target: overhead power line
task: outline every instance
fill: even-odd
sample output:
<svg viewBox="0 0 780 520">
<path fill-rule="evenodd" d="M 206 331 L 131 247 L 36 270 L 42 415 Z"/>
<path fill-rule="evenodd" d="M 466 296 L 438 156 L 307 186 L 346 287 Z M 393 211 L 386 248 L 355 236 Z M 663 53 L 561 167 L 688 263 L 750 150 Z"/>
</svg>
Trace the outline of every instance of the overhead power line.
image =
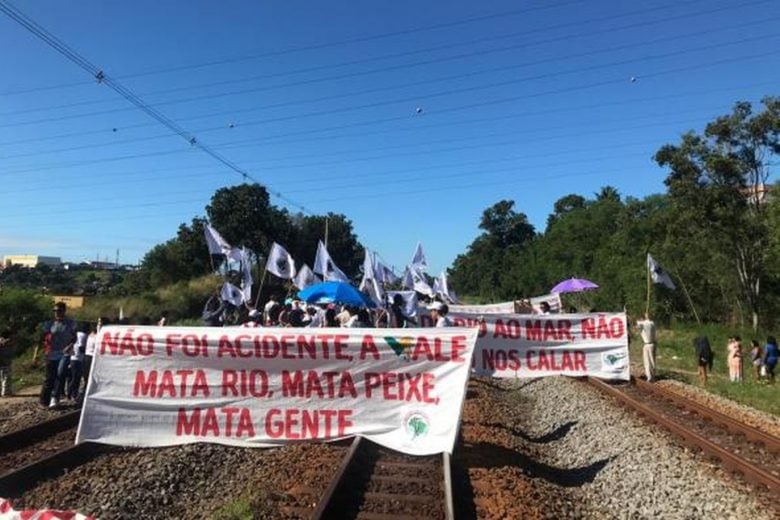
<svg viewBox="0 0 780 520">
<path fill-rule="evenodd" d="M 265 185 L 227 158 L 200 141 L 193 135 L 180 126 L 174 121 L 156 109 L 148 105 L 131 91 L 113 79 L 102 70 L 89 61 L 5 0 L 0 0 L 0 10 L 61 54 L 91 75 L 98 83 L 105 84 L 139 109 L 187 141 L 190 145 L 199 149 L 242 177 L 245 181 L 249 179 L 261 185 Z M 304 212 L 309 213 L 304 207 L 289 199 L 278 192 L 268 188 L 271 194 Z"/>
<path fill-rule="evenodd" d="M 466 18 L 430 25 L 404 29 L 383 33 L 366 35 L 342 40 L 307 45 L 259 53 L 249 56 L 229 58 L 176 67 L 170 67 L 131 74 L 117 76 L 118 80 L 199 68 L 284 55 L 294 53 L 328 48 L 389 38 L 399 36 L 469 24 L 497 18 L 527 14 L 531 12 L 550 9 L 583 3 L 583 0 L 567 0 L 567 1 L 543 5 L 531 8 L 519 9 Z M 35 87 L 30 89 L 0 93 L 0 95 L 10 95 L 45 90 L 85 85 L 86 83 L 80 82 L 48 86 Z M 677 4 L 702 2 L 706 0 L 690 0 L 686 2 L 679 2 Z"/>
<path fill-rule="evenodd" d="M 611 79 L 534 93 L 513 96 L 463 105 L 457 107 L 441 110 L 448 113 L 487 106 L 538 98 L 549 95 L 569 93 L 619 83 L 625 79 L 613 80 Z M 84 161 L 78 161 L 67 164 L 59 164 L 43 165 L 19 170 L 3 171 L 6 175 L 66 167 L 71 167 L 140 158 L 183 153 L 187 150 L 175 149 L 138 154 L 134 154 Z M 646 74 L 641 77 L 646 79 L 684 72 L 687 73 L 692 71 L 733 62 L 741 62 L 773 55 L 780 54 L 780 49 L 773 49 L 763 53 L 739 56 L 668 69 Z M 328 110 L 297 116 L 284 116 L 260 121 L 256 124 L 283 121 L 300 118 L 346 112 L 362 108 L 385 105 L 399 102 L 399 100 L 379 102 L 362 106 Z M 286 167 L 301 167 L 320 166 L 334 164 L 330 162 L 292 165 Z M 286 199 L 277 192 L 270 192 L 285 201 Z"/>
<path fill-rule="evenodd" d="M 501 40 L 538 33 L 545 34 L 552 30 L 572 26 L 591 25 L 593 22 L 621 18 L 638 14 L 643 14 L 680 6 L 679 2 L 622 14 L 588 19 L 575 23 L 568 23 L 514 32 L 507 34 L 474 39 L 464 42 L 457 42 L 448 44 L 339 63 L 321 65 L 283 72 L 267 73 L 240 79 L 232 79 L 140 93 L 145 96 L 152 96 L 190 90 L 262 80 L 320 70 L 330 70 L 341 67 L 465 46 L 472 48 L 479 43 Z M 731 4 L 715 9 L 709 8 L 704 10 L 667 17 L 655 20 L 649 20 L 611 28 L 587 31 L 525 42 L 519 44 L 492 49 L 481 50 L 458 55 L 441 57 L 433 60 L 427 60 L 372 69 L 352 73 L 335 75 L 266 87 L 263 89 L 275 89 L 298 85 L 350 78 L 407 68 L 421 66 L 523 48 L 536 47 L 541 45 L 596 35 L 602 36 L 609 33 L 650 26 L 666 22 L 714 14 L 718 12 L 739 9 L 773 0 L 754 0 L 737 4 Z M 108 101 L 87 100 L 78 102 L 44 107 L 31 108 L 0 114 L 4 116 L 89 105 L 103 104 Z M 773 20 L 764 18 L 760 20 L 738 25 L 731 24 L 720 28 L 685 34 L 671 39 L 691 37 L 728 29 L 736 29 Z M 107 110 L 99 113 L 111 113 L 122 110 Z M 695 0 L 689 3 L 697 3 L 702 0 Z M 117 78 L 133 77 L 130 75 Z M 159 103 L 153 106 L 163 105 Z"/>
</svg>

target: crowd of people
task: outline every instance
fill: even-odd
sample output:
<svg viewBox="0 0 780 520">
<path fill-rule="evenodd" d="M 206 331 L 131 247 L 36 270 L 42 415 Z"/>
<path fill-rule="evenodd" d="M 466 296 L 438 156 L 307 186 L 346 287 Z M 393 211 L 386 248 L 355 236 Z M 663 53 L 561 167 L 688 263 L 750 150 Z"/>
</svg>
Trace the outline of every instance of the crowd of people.
<svg viewBox="0 0 780 520">
<path fill-rule="evenodd" d="M 202 314 L 203 323 L 208 326 L 222 326 L 239 325 L 247 327 L 321 327 L 404 328 L 418 326 L 418 317 L 408 312 L 406 302 L 400 294 L 395 294 L 386 307 L 369 308 L 365 306 L 332 304 L 311 304 L 290 297 L 284 298 L 272 295 L 266 303 L 256 308 L 250 305 L 235 306 L 224 300 L 216 291 L 207 301 Z M 424 304 L 430 312 L 432 321 L 437 326 L 452 326 L 451 320 L 447 316 L 449 308 L 446 303 L 432 299 Z"/>
<path fill-rule="evenodd" d="M 754 380 L 759 382 L 763 381 L 774 383 L 776 377 L 775 372 L 780 357 L 777 341 L 774 336 L 768 336 L 763 348 L 757 339 L 751 339 L 750 350 L 743 349 L 742 340 L 739 336 L 733 336 L 728 338 L 725 350 L 730 382 L 740 383 L 744 381 L 745 357 L 752 370 Z M 643 362 L 646 379 L 650 382 L 656 380 L 656 326 L 646 313 L 644 319 L 636 321 L 636 328 L 643 343 Z M 698 376 L 702 384 L 707 384 L 708 374 L 712 371 L 715 354 L 707 335 L 698 335 L 693 341 L 695 359 L 698 371 Z"/>
</svg>

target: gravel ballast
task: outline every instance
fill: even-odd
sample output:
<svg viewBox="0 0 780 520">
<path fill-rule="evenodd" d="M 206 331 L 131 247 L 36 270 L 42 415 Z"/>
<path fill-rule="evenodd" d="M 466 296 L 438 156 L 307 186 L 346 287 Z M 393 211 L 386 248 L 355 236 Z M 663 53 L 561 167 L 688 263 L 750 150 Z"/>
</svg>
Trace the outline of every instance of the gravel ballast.
<svg viewBox="0 0 780 520">
<path fill-rule="evenodd" d="M 565 488 L 562 503 L 552 505 L 557 516 L 607 518 L 734 518 L 769 519 L 777 517 L 756 500 L 750 487 L 729 477 L 715 465 L 704 461 L 676 443 L 659 428 L 648 424 L 581 382 L 564 378 L 547 378 L 531 381 L 510 381 L 498 383 L 508 389 L 500 398 L 505 402 L 521 398 L 534 403 L 522 423 L 526 435 L 531 438 L 539 438 L 564 427 L 567 433 L 546 443 L 521 441 L 537 464 L 562 470 L 580 468 L 583 478 L 571 485 L 548 478 L 536 478 L 537 486 Z"/>
</svg>

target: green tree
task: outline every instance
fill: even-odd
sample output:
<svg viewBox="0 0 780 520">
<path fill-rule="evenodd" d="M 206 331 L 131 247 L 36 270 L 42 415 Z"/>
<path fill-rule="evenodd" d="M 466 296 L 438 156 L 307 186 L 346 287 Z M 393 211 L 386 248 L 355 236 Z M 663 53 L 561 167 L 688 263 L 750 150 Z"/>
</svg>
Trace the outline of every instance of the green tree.
<svg viewBox="0 0 780 520">
<path fill-rule="evenodd" d="M 751 105 L 745 102 L 737 102 L 731 114 L 717 118 L 705 128 L 703 136 L 689 131 L 678 145 L 665 145 L 654 156 L 659 165 L 670 169 L 666 181 L 670 195 L 676 203 L 678 222 L 684 221 L 689 232 L 707 236 L 714 234 L 721 240 L 713 241 L 719 254 L 730 263 L 744 302 L 750 312 L 754 331 L 758 327 L 762 301 L 761 283 L 764 278 L 769 239 L 766 205 L 761 195 L 766 186 L 771 161 L 780 151 L 780 101 L 776 98 L 765 98 L 763 112 L 754 115 Z"/>
</svg>

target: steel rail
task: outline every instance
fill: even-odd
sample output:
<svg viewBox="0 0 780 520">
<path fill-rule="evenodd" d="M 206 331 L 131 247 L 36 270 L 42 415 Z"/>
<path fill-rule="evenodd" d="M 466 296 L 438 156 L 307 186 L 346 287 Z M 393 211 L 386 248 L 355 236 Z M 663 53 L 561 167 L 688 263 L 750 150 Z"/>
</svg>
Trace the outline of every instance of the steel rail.
<svg viewBox="0 0 780 520">
<path fill-rule="evenodd" d="M 652 421 L 657 423 L 675 435 L 681 437 L 684 442 L 694 448 L 700 449 L 706 453 L 720 460 L 723 466 L 731 471 L 742 474 L 747 480 L 755 484 L 766 487 L 775 494 L 780 493 L 780 478 L 779 478 L 747 461 L 694 432 L 682 424 L 675 421 L 656 411 L 616 388 L 602 381 L 588 377 L 587 382 L 603 392 L 612 396 L 625 405 L 637 411 Z"/>
<path fill-rule="evenodd" d="M 700 416 L 724 427 L 731 432 L 743 435 L 749 440 L 763 444 L 769 451 L 780 452 L 780 438 L 772 435 L 705 406 L 675 392 L 639 379 L 634 379 L 634 385 L 641 389 L 668 400 L 677 406 L 684 408 L 695 413 Z"/>
<path fill-rule="evenodd" d="M 0 455 L 4 454 L 35 443 L 52 436 L 60 432 L 77 426 L 81 412 L 77 410 L 76 411 L 68 412 L 58 416 L 21 429 L 10 432 L 0 436 Z"/>
<path fill-rule="evenodd" d="M 314 520 L 320 520 L 322 519 L 336 492 L 343 483 L 347 469 L 351 465 L 361 443 L 362 437 L 356 436 L 353 441 L 347 453 L 341 462 L 335 474 L 319 500 L 311 518 Z"/>
<path fill-rule="evenodd" d="M 13 499 L 18 498 L 41 481 L 58 478 L 66 471 L 87 462 L 102 451 L 107 451 L 106 447 L 90 443 L 83 443 L 60 450 L 48 457 L 38 460 L 0 476 L 0 496 Z"/>
<path fill-rule="evenodd" d="M 358 463 L 358 452 L 362 449 L 367 449 L 371 447 L 369 441 L 361 441 L 357 437 L 340 464 L 338 469 L 327 488 L 323 493 L 311 518 L 315 520 L 322 520 L 328 518 L 343 518 L 343 512 L 334 510 L 337 496 L 346 489 L 349 480 L 347 476 L 354 465 Z M 445 518 L 449 520 L 454 520 L 454 505 L 452 487 L 451 467 L 449 454 L 443 453 L 440 460 L 442 471 L 444 502 L 442 506 Z M 364 499 L 386 501 L 396 501 L 401 500 L 406 502 L 424 504 L 436 503 L 436 499 L 431 496 L 408 494 L 403 494 L 369 491 L 364 491 L 362 495 Z M 417 477 L 388 475 L 384 476 L 373 475 L 369 478 L 373 481 L 397 484 L 411 483 L 425 485 L 429 480 Z M 417 520 L 419 516 L 400 514 L 392 514 L 363 511 L 358 513 L 358 517 L 365 520 Z M 390 461 L 384 461 L 380 459 L 373 468 L 372 473 L 379 466 L 394 468 L 401 470 L 417 469 L 422 465 L 414 462 Z"/>
</svg>

